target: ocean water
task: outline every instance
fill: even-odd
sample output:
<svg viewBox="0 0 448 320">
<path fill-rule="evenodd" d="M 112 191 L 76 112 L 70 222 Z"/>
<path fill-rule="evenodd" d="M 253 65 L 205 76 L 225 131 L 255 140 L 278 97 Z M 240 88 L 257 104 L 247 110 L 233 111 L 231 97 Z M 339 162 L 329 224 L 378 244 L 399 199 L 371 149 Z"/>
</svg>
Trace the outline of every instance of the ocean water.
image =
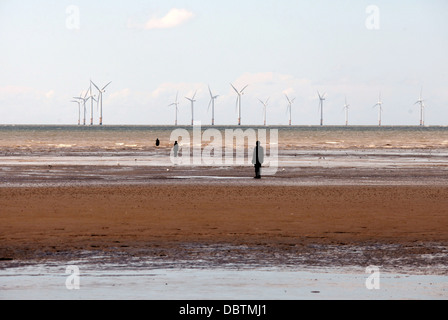
<svg viewBox="0 0 448 320">
<path fill-rule="evenodd" d="M 172 133 L 175 129 L 185 129 L 193 136 L 192 126 L 76 126 L 2 125 L 0 129 L 0 149 L 3 153 L 12 152 L 16 150 L 25 152 L 51 152 L 116 151 L 144 151 L 153 150 L 155 140 L 159 138 L 162 148 L 171 147 L 174 142 L 169 140 Z M 220 131 L 224 137 L 225 130 L 235 130 L 240 129 L 244 131 L 252 129 L 257 132 L 263 129 L 267 130 L 269 136 L 270 130 L 278 129 L 278 146 L 280 150 L 323 149 L 448 149 L 448 127 L 425 127 L 411 126 L 407 127 L 337 126 L 316 127 L 312 126 L 248 127 L 240 126 L 202 126 L 202 133 L 209 129 L 215 129 Z M 204 140 L 204 145 L 208 142 Z"/>
<path fill-rule="evenodd" d="M 371 160 L 388 157 L 405 159 L 407 155 L 413 158 L 431 157 L 435 160 L 447 158 L 448 154 L 448 127 L 292 127 L 218 127 L 202 126 L 201 135 L 211 129 L 218 130 L 222 138 L 214 140 L 203 136 L 196 140 L 192 127 L 151 126 L 0 126 L 0 164 L 24 164 L 52 160 L 64 164 L 88 160 L 92 164 L 117 164 L 117 160 L 128 165 L 135 164 L 135 159 L 144 160 L 137 164 L 152 165 L 166 164 L 174 142 L 177 138 L 172 136 L 176 129 L 181 129 L 188 133 L 190 141 L 179 141 L 180 146 L 191 145 L 191 150 L 198 145 L 203 148 L 211 146 L 211 142 L 218 143 L 213 145 L 223 153 L 227 147 L 237 149 L 234 141 L 226 138 L 226 130 L 239 130 L 243 133 L 263 134 L 261 130 L 266 130 L 266 151 L 268 155 L 274 146 L 278 151 L 278 158 L 282 165 L 294 165 L 301 161 L 300 165 L 309 158 L 337 157 L 352 160 L 366 155 Z M 245 139 L 244 148 L 246 153 L 254 147 L 250 139 Z M 275 140 L 270 134 L 276 129 L 279 137 Z M 155 140 L 160 139 L 160 146 L 155 148 Z"/>
<path fill-rule="evenodd" d="M 226 126 L 205 126 L 201 127 L 183 126 L 24 126 L 0 125 L 0 186 L 49 184 L 58 182 L 71 183 L 147 183 L 149 178 L 154 183 L 175 179 L 180 183 L 190 183 L 193 178 L 199 182 L 251 184 L 252 151 L 258 136 L 266 138 L 265 148 L 267 159 L 262 168 L 263 176 L 292 179 L 265 180 L 261 183 L 282 184 L 382 184 L 444 184 L 448 183 L 448 127 L 420 127 L 328 126 L 321 127 L 309 126 L 252 127 Z M 171 156 L 173 142 L 179 139 L 180 152 L 184 160 L 175 162 Z M 239 145 L 236 140 L 226 138 L 226 132 L 250 136 Z M 207 152 L 212 158 L 203 157 L 197 162 L 194 157 L 195 147 L 202 157 Z M 399 175 L 388 175 L 387 170 L 400 169 Z M 383 175 L 376 177 L 374 170 L 382 170 Z M 182 130 L 184 137 L 179 137 L 176 130 Z M 335 172 L 341 172 L 338 178 L 334 177 Z M 161 146 L 154 146 L 157 138 Z M 230 162 L 226 157 L 230 149 Z M 419 179 L 411 178 L 418 173 Z M 214 134 L 213 140 L 208 134 Z M 185 157 L 188 151 L 191 157 Z M 353 180 L 353 174 L 359 177 Z M 183 148 L 189 145 L 189 150 Z"/>
</svg>

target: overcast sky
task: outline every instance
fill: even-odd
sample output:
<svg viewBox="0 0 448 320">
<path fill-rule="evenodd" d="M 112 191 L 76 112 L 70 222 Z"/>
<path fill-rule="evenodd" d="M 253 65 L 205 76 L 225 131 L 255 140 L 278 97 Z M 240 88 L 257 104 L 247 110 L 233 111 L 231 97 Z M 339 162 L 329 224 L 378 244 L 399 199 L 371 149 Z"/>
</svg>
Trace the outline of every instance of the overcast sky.
<svg viewBox="0 0 448 320">
<path fill-rule="evenodd" d="M 89 87 L 90 78 L 100 87 L 112 80 L 104 95 L 104 124 L 174 124 L 175 108 L 170 106 L 179 90 L 179 124 L 191 124 L 190 102 L 183 97 L 196 93 L 195 119 L 209 125 L 212 113 L 206 110 L 210 100 L 207 85 L 216 95 L 216 124 L 237 124 L 236 95 L 229 83 L 239 88 L 249 85 L 242 100 L 242 124 L 263 124 L 262 104 L 257 100 L 270 98 L 267 117 L 268 125 L 288 124 L 286 92 L 294 101 L 291 121 L 296 125 L 318 125 L 319 120 L 317 91 L 326 92 L 324 123 L 331 125 L 344 124 L 344 98 L 350 105 L 350 124 L 377 125 L 378 111 L 373 106 L 382 94 L 384 125 L 412 125 L 420 123 L 419 107 L 415 104 L 422 88 L 426 106 L 426 125 L 448 125 L 448 0 L 345 1 L 325 0 L 310 1 L 288 0 L 167 1 L 121 0 L 88 1 L 34 0 L 0 0 L 0 124 L 77 124 L 79 107 L 70 100 Z M 99 119 L 95 109 L 95 124 Z"/>
</svg>

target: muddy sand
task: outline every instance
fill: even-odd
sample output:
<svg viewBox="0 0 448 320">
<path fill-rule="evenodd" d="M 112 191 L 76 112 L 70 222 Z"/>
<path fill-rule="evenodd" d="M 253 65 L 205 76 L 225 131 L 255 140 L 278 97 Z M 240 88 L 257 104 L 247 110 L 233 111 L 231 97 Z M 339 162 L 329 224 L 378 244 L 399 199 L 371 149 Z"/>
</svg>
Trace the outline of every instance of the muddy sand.
<svg viewBox="0 0 448 320">
<path fill-rule="evenodd" d="M 181 262 L 188 265 L 223 266 L 230 264 L 331 266 L 372 265 L 448 274 L 448 186 L 321 186 L 227 185 L 185 184 L 172 184 L 156 185 L 90 186 L 62 187 L 26 187 L 0 188 L 0 260 L 10 263 L 52 259 L 68 260 L 91 254 L 126 259 L 132 257 L 149 257 L 157 261 Z"/>
</svg>

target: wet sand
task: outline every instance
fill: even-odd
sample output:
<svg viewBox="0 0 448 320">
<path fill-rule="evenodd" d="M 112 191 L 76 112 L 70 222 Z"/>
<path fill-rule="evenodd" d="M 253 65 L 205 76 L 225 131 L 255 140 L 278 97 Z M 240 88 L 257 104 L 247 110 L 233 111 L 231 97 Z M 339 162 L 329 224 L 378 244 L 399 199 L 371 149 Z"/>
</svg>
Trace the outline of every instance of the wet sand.
<svg viewBox="0 0 448 320">
<path fill-rule="evenodd" d="M 68 260 L 88 255 L 108 255 L 120 259 L 127 257 L 151 257 L 160 261 L 183 261 L 188 264 L 201 261 L 207 265 L 243 264 L 276 265 L 301 264 L 313 266 L 379 265 L 392 268 L 406 267 L 412 269 L 447 274 L 448 258 L 448 186 L 415 185 L 377 186 L 357 185 L 296 186 L 248 183 L 240 185 L 236 183 L 216 184 L 188 180 L 184 183 L 148 183 L 144 185 L 82 185 L 73 187 L 55 186 L 0 188 L 0 260 L 11 262 L 52 259 Z"/>
</svg>

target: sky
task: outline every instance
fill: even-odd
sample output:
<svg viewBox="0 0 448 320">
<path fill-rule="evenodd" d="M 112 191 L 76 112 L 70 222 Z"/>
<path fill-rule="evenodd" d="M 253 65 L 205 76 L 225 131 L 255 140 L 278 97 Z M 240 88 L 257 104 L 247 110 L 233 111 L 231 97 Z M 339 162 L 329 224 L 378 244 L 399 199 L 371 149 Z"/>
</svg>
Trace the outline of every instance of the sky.
<svg viewBox="0 0 448 320">
<path fill-rule="evenodd" d="M 118 0 L 89 1 L 79 0 L 0 0 L 0 124 L 78 124 L 78 105 L 71 100 L 89 89 L 90 79 L 100 87 L 112 81 L 103 95 L 103 124 L 108 125 L 173 125 L 175 117 L 174 101 L 178 91 L 179 101 L 178 124 L 191 124 L 191 104 L 185 97 L 191 97 L 196 91 L 195 120 L 205 125 L 211 122 L 209 85 L 214 95 L 220 95 L 215 101 L 215 124 L 237 125 L 236 94 L 230 84 L 240 89 L 248 85 L 242 97 L 242 125 L 263 125 L 263 106 L 259 100 L 269 99 L 266 122 L 270 125 L 288 125 L 286 94 L 295 100 L 292 107 L 292 125 L 318 125 L 320 120 L 318 92 L 328 94 L 324 106 L 324 125 L 341 125 L 345 123 L 344 103 L 346 98 L 349 105 L 349 125 L 378 125 L 378 108 L 374 107 L 381 92 L 383 125 L 419 125 L 421 109 L 415 104 L 422 90 L 425 101 L 425 124 L 430 125 L 448 125 L 448 2 L 444 0 L 397 0 L 393 1 L 331 0 L 302 1 L 298 0 L 237 0 L 217 1 L 195 0 L 184 1 Z M 94 124 L 99 123 L 96 102 L 94 108 Z M 90 100 L 86 119 L 90 120 Z"/>
</svg>

